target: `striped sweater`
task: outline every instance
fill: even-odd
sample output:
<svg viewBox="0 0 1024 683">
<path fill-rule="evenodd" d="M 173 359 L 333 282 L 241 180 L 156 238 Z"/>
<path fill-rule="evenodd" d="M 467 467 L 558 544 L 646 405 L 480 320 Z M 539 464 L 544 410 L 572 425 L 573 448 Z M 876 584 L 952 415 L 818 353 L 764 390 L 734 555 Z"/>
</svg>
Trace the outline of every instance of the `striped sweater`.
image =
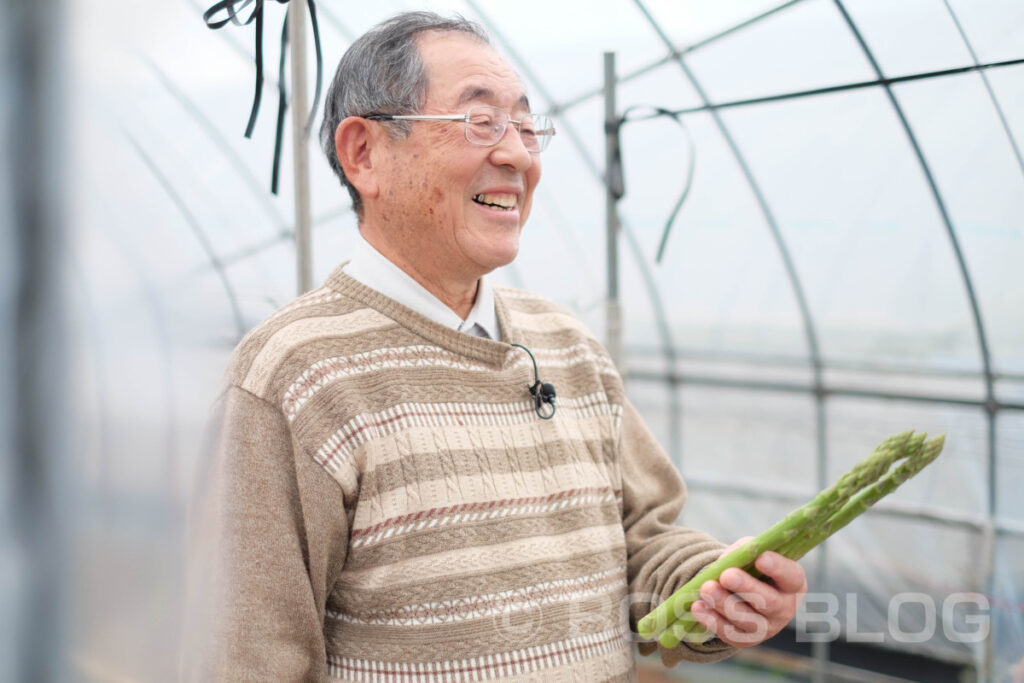
<svg viewBox="0 0 1024 683">
<path fill-rule="evenodd" d="M 192 568 L 189 674 L 203 680 L 331 680 L 399 682 L 634 680 L 632 622 L 721 553 L 721 544 L 702 533 L 673 526 L 686 496 L 682 481 L 625 397 L 622 382 L 604 349 L 580 323 L 557 306 L 524 291 L 497 288 L 496 308 L 505 342 L 497 342 L 446 329 L 361 284 L 337 269 L 323 286 L 281 309 L 249 333 L 231 356 L 226 389 L 217 404 L 201 481 Z M 534 380 L 530 357 L 512 342 L 532 350 L 544 380 L 558 387 L 557 412 L 552 420 L 538 419 L 528 387 Z M 664 661 L 721 659 L 732 651 L 720 641 L 661 653 Z"/>
</svg>

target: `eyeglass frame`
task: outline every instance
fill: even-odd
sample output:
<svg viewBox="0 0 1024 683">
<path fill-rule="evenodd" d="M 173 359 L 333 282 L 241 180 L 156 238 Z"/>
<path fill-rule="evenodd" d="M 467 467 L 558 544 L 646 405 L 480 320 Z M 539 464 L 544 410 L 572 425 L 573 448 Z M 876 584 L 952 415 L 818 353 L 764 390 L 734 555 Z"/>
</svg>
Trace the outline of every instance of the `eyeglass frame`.
<svg viewBox="0 0 1024 683">
<path fill-rule="evenodd" d="M 499 107 L 488 105 L 478 105 L 468 109 L 465 114 L 439 115 L 424 115 L 416 114 L 408 115 L 368 114 L 361 117 L 368 120 L 383 121 L 462 121 L 464 125 L 464 135 L 470 144 L 483 147 L 491 147 L 499 144 L 507 131 L 508 125 L 513 124 L 522 141 L 522 135 L 521 126 L 524 119 L 514 120 L 509 112 Z M 478 109 L 488 109 L 500 112 L 506 116 L 503 129 L 493 142 L 488 143 L 476 142 L 470 138 L 470 113 Z M 539 141 L 537 150 L 526 149 L 532 154 L 539 154 L 550 144 L 550 140 L 557 132 L 550 118 L 542 115 L 527 114 L 527 116 L 546 121 L 550 126 L 534 132 Z"/>
</svg>

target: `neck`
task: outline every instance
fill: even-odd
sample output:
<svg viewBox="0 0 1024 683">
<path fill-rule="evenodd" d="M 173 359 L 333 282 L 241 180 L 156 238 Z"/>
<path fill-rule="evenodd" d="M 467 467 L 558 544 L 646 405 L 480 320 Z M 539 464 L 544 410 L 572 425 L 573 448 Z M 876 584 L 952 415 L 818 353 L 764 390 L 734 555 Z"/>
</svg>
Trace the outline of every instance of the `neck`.
<svg viewBox="0 0 1024 683">
<path fill-rule="evenodd" d="M 396 241 L 389 240 L 387 234 L 360 224 L 360 231 L 365 240 L 382 255 L 397 266 L 438 299 L 463 320 L 467 318 L 475 302 L 479 284 L 480 275 L 461 276 L 457 273 L 448 272 L 439 267 L 443 265 L 442 259 L 410 258 Z"/>
</svg>

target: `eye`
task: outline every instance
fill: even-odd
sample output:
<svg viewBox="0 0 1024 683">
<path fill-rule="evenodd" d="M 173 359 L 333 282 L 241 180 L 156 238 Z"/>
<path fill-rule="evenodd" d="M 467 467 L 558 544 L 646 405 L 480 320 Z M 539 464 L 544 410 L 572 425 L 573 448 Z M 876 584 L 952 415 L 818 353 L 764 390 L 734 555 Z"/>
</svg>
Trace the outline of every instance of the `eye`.
<svg viewBox="0 0 1024 683">
<path fill-rule="evenodd" d="M 525 140 L 535 140 L 537 135 L 536 123 L 532 116 L 527 115 L 522 117 L 520 129 L 520 135 Z"/>
<path fill-rule="evenodd" d="M 469 113 L 467 125 L 479 133 L 486 134 L 498 129 L 501 127 L 495 115 L 490 111 L 478 108 L 473 110 Z"/>
</svg>

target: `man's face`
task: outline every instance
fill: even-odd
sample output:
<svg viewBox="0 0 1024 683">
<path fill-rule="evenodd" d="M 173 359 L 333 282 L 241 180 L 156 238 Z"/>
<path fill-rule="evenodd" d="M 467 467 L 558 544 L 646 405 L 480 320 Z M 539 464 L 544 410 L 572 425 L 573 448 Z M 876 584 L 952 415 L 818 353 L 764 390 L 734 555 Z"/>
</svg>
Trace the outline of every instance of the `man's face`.
<svg viewBox="0 0 1024 683">
<path fill-rule="evenodd" d="M 533 191 L 541 176 L 539 155 L 528 153 L 511 123 L 498 144 L 482 148 L 467 141 L 463 122 L 414 121 L 408 138 L 391 141 L 382 176 L 381 199 L 382 217 L 391 231 L 397 231 L 403 243 L 403 254 L 420 273 L 471 280 L 513 261 L 518 251 L 520 231 L 529 214 Z M 503 108 L 516 120 L 530 111 L 520 82 L 510 66 L 492 49 L 469 36 L 456 33 L 426 33 L 417 41 L 428 79 L 428 94 L 419 114 L 464 114 L 471 106 L 488 105 Z"/>
</svg>

